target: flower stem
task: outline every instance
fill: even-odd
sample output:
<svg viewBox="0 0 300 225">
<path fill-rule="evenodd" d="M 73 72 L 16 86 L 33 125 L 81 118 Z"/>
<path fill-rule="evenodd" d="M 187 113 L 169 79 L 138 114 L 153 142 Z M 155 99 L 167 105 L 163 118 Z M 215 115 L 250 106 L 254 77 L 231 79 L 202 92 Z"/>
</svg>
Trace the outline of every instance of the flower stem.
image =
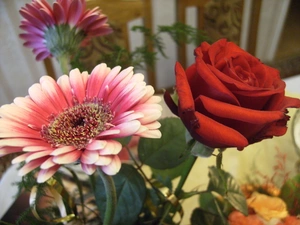
<svg viewBox="0 0 300 225">
<path fill-rule="evenodd" d="M 63 74 L 69 74 L 70 66 L 70 58 L 67 54 L 63 54 L 59 56 L 57 56 L 58 63 L 59 61 L 60 67 L 61 69 Z"/>
<path fill-rule="evenodd" d="M 224 152 L 226 148 L 222 148 L 218 149 L 219 151 L 218 155 L 216 157 L 216 167 L 219 169 L 221 169 L 222 165 L 223 153 Z"/>
<path fill-rule="evenodd" d="M 193 156 L 188 159 L 187 160 L 186 170 L 184 170 L 182 174 L 178 184 L 175 190 L 174 195 L 178 198 L 186 181 L 189 174 L 197 158 Z M 174 205 L 170 202 L 168 202 L 165 207 L 164 213 L 161 220 L 159 224 L 160 225 L 164 224 L 164 221 L 168 216 L 170 212 L 170 211 Z"/>
<path fill-rule="evenodd" d="M 110 225 L 112 224 L 115 212 L 116 211 L 117 199 L 116 191 L 113 179 L 112 177 L 106 174 L 98 167 L 97 169 L 98 173 L 104 184 L 105 189 L 106 193 L 106 208 L 103 221 L 103 225 Z"/>
</svg>

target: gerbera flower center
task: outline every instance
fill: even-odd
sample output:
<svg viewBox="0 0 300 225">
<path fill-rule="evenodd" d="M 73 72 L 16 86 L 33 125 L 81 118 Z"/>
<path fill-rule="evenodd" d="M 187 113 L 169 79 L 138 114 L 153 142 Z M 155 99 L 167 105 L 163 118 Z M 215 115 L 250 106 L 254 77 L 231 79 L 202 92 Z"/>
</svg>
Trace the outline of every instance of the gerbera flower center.
<svg viewBox="0 0 300 225">
<path fill-rule="evenodd" d="M 80 149 L 85 147 L 89 142 L 92 139 L 99 135 L 103 131 L 107 129 L 112 126 L 110 123 L 113 118 L 113 114 L 110 109 L 110 105 L 98 102 L 86 102 L 79 104 L 67 109 L 58 115 L 54 117 L 48 125 L 43 126 L 41 133 L 42 137 L 54 146 L 62 145 L 71 146 L 75 146 Z"/>
</svg>

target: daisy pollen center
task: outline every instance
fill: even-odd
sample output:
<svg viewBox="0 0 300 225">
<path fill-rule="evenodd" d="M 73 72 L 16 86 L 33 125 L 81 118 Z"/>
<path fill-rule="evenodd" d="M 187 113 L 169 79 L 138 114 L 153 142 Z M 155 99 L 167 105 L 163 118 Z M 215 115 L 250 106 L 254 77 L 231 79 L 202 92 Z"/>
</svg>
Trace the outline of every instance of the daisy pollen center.
<svg viewBox="0 0 300 225">
<path fill-rule="evenodd" d="M 110 104 L 105 104 L 100 101 L 93 102 L 85 101 L 84 103 L 76 105 L 63 111 L 63 112 L 54 117 L 48 125 L 44 125 L 41 131 L 42 137 L 54 146 L 63 145 L 70 146 L 74 146 L 80 149 L 85 147 L 89 142 L 89 141 L 97 136 L 103 131 L 107 130 L 112 126 L 110 123 L 113 118 L 113 114 L 110 109 Z"/>
</svg>

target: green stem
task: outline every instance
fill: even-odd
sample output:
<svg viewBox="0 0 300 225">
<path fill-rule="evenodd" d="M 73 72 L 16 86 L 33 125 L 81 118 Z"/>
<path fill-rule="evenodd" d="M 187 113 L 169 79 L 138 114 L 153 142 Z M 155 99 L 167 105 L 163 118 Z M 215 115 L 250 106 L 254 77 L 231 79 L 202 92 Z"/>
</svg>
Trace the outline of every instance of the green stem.
<svg viewBox="0 0 300 225">
<path fill-rule="evenodd" d="M 181 176 L 178 184 L 175 190 L 174 195 L 175 195 L 177 199 L 181 193 L 182 189 L 193 166 L 197 158 L 193 156 L 186 160 L 188 160 L 187 169 L 184 171 L 183 172 Z M 171 209 L 172 209 L 173 205 L 171 202 L 168 202 L 165 207 L 164 213 L 160 222 L 159 225 L 163 225 L 164 224 L 164 220 L 168 217 L 169 214 Z"/>
<path fill-rule="evenodd" d="M 224 152 L 226 148 L 222 148 L 218 149 L 219 151 L 218 155 L 216 157 L 216 167 L 219 169 L 221 169 L 222 165 L 223 153 Z"/>
<path fill-rule="evenodd" d="M 115 212 L 116 211 L 117 199 L 116 191 L 113 179 L 112 177 L 106 174 L 98 167 L 97 169 L 98 173 L 104 184 L 105 189 L 106 193 L 106 208 L 103 221 L 103 225 L 111 225 L 113 221 Z"/>
<path fill-rule="evenodd" d="M 63 54 L 63 55 L 58 56 L 57 59 L 60 65 L 61 71 L 62 69 L 62 73 L 68 75 L 70 70 L 70 58 L 67 54 Z"/>
</svg>

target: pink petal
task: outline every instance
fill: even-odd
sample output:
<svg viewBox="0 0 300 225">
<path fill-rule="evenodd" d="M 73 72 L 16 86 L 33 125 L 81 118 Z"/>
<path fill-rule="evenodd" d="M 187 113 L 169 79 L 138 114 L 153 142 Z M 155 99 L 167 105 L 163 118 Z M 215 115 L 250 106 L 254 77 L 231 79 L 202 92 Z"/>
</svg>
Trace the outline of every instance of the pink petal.
<svg viewBox="0 0 300 225">
<path fill-rule="evenodd" d="M 14 158 L 11 162 L 13 164 L 19 163 L 25 161 L 28 156 L 30 156 L 31 153 L 26 153 L 22 154 Z"/>
<path fill-rule="evenodd" d="M 23 125 L 13 121 L 2 119 L 1 118 L 0 129 L 0 137 L 3 138 L 10 138 L 14 137 L 21 138 L 19 137 L 28 138 L 32 138 L 36 139 L 40 138 L 40 132 L 29 128 L 29 127 Z"/>
<path fill-rule="evenodd" d="M 131 136 L 132 135 L 140 128 L 141 124 L 138 120 L 134 120 L 132 121 L 126 122 L 118 125 L 113 128 L 115 129 L 119 129 L 121 133 L 112 135 L 114 138 L 121 137 Z M 102 133 L 101 134 L 102 136 Z"/>
<path fill-rule="evenodd" d="M 28 146 L 23 148 L 23 151 L 26 152 L 33 152 L 42 151 L 49 150 L 53 151 L 52 147 L 47 143 L 45 141 L 45 145 L 43 146 L 37 146 L 39 145 L 32 146 Z"/>
<path fill-rule="evenodd" d="M 64 95 L 66 100 L 67 100 L 69 107 L 73 106 L 73 95 L 71 86 L 69 81 L 69 77 L 66 75 L 64 75 L 60 77 L 57 82 L 61 89 Z"/>
<path fill-rule="evenodd" d="M 95 171 L 97 167 L 96 165 L 92 164 L 93 165 L 89 165 L 82 163 L 81 164 L 82 169 L 86 174 L 91 175 L 95 172 Z"/>
<path fill-rule="evenodd" d="M 110 84 L 114 78 L 118 75 L 121 69 L 121 67 L 119 66 L 114 67 L 107 75 L 106 73 L 106 76 L 99 91 L 98 96 L 100 99 L 103 98 L 105 99 L 105 95 L 104 95 L 107 89 L 109 89 L 110 91 L 111 87 Z"/>
<path fill-rule="evenodd" d="M 69 153 L 75 151 L 79 151 L 75 148 L 77 147 L 71 146 L 61 146 L 63 147 L 59 147 L 52 152 L 51 155 L 56 156 L 63 155 L 61 154 Z"/>
<path fill-rule="evenodd" d="M 71 25 L 71 27 L 75 26 L 79 20 L 82 14 L 83 8 L 81 1 L 77 1 L 75 0 L 71 2 L 68 13 L 67 18 L 67 23 Z"/>
<path fill-rule="evenodd" d="M 122 145 L 118 141 L 110 140 L 106 142 L 108 143 L 107 144 L 104 149 L 99 150 L 99 154 L 102 155 L 117 155 L 122 149 Z"/>
<path fill-rule="evenodd" d="M 39 115 L 40 118 L 43 118 L 47 123 L 47 119 L 49 116 L 49 114 L 33 102 L 33 100 L 29 98 L 19 97 L 18 97 L 14 99 L 14 103 L 18 106 L 25 109 L 26 110 L 32 115 L 34 115 L 35 118 Z M 34 113 L 36 114 L 33 114 Z"/>
<path fill-rule="evenodd" d="M 49 99 L 47 95 L 42 91 L 41 85 L 36 83 L 29 88 L 29 94 L 31 98 L 37 105 L 43 109 L 50 115 L 54 113 L 58 113 L 58 111 L 52 103 L 51 105 L 51 99 Z"/>
<path fill-rule="evenodd" d="M 51 56 L 51 53 L 49 52 L 42 52 L 36 55 L 36 60 L 39 61 L 43 60 Z"/>
<path fill-rule="evenodd" d="M 114 156 L 111 163 L 109 165 L 105 166 L 103 166 L 101 167 L 102 171 L 108 175 L 114 175 L 119 172 L 119 171 L 121 167 L 121 162 L 118 156 Z"/>
<path fill-rule="evenodd" d="M 70 79 L 70 83 L 75 96 L 76 96 L 79 103 L 82 103 L 85 98 L 85 96 L 86 84 L 82 78 L 82 75 L 78 69 L 74 69 L 72 70 L 71 70 L 69 75 Z"/>
<path fill-rule="evenodd" d="M 97 136 L 100 137 L 111 135 L 115 135 L 120 134 L 121 131 L 118 129 L 111 128 L 111 129 L 101 132 L 100 135 Z"/>
<path fill-rule="evenodd" d="M 106 146 L 107 142 L 108 141 L 102 140 L 93 140 L 91 143 L 86 146 L 86 149 L 91 150 L 98 150 L 102 149 Z"/>
<path fill-rule="evenodd" d="M 43 43 L 44 43 L 44 37 L 39 35 L 37 35 L 33 33 L 23 33 L 19 35 L 20 38 L 26 41 L 34 42 Z"/>
<path fill-rule="evenodd" d="M 94 164 L 99 158 L 99 153 L 96 151 L 94 151 L 84 150 L 81 156 L 80 161 L 85 164 Z"/>
<path fill-rule="evenodd" d="M 30 153 L 31 154 L 27 157 L 26 162 L 27 163 L 33 160 L 41 158 L 45 156 L 49 156 L 49 155 L 52 151 L 53 150 L 49 150 L 47 151 L 42 151 L 38 152 Z"/>
<path fill-rule="evenodd" d="M 53 4 L 53 15 L 55 19 L 57 24 L 65 24 L 67 20 L 67 16 L 63 8 L 59 3 L 55 2 Z"/>
<path fill-rule="evenodd" d="M 112 161 L 113 157 L 111 156 L 99 156 L 98 160 L 94 163 L 94 164 L 98 166 L 102 166 L 109 165 Z"/>
<path fill-rule="evenodd" d="M 68 104 L 66 100 L 62 91 L 56 82 L 51 77 L 47 76 L 44 76 L 40 78 L 40 82 L 43 90 L 44 92 L 48 97 L 48 98 L 52 100 L 52 104 L 56 106 L 60 111 L 62 111 L 68 107 Z"/>
<path fill-rule="evenodd" d="M 124 113 L 120 115 L 119 116 L 114 118 L 112 123 L 117 125 L 118 124 L 119 124 L 129 121 L 140 119 L 144 117 L 144 114 L 140 112 L 135 112 L 124 116 L 122 116 Z"/>
<path fill-rule="evenodd" d="M 158 130 L 148 130 L 146 131 L 141 133 L 137 133 L 138 136 L 148 138 L 161 138 L 162 135 L 160 131 Z"/>
<path fill-rule="evenodd" d="M 22 149 L 18 147 L 3 147 L 1 148 L 0 149 L 0 157 L 2 157 L 9 154 L 20 152 L 22 152 Z"/>
<path fill-rule="evenodd" d="M 44 169 L 48 169 L 56 165 L 57 165 L 57 164 L 53 162 L 53 157 L 51 157 L 49 158 L 41 164 L 40 168 L 46 170 Z"/>
<path fill-rule="evenodd" d="M 19 11 L 21 15 L 31 23 L 33 24 L 40 29 L 43 30 L 46 28 L 46 25 L 41 21 L 37 18 L 35 16 L 31 15 L 31 13 L 26 10 L 22 9 Z"/>
<path fill-rule="evenodd" d="M 83 29 L 84 30 L 91 24 L 99 17 L 98 13 L 93 13 L 89 15 L 82 19 L 77 26 Z"/>
<path fill-rule="evenodd" d="M 40 166 L 47 158 L 40 158 L 25 164 L 19 171 L 19 173 L 18 171 L 19 176 L 23 176 Z"/>
<path fill-rule="evenodd" d="M 26 126 L 30 124 L 31 125 L 33 125 L 39 129 L 40 129 L 42 125 L 48 123 L 46 119 L 47 118 L 42 118 L 38 113 L 30 111 L 28 111 L 23 108 L 17 106 L 13 104 L 9 105 L 3 105 L 0 109 L 0 116 L 3 118 L 7 119 L 12 120 Z"/>
<path fill-rule="evenodd" d="M 54 166 L 48 169 L 43 169 L 39 171 L 37 178 L 37 182 L 39 183 L 43 183 L 52 177 L 57 171 L 60 167 L 60 165 L 55 165 L 57 166 Z"/>
<path fill-rule="evenodd" d="M 87 94 L 86 94 L 88 98 L 93 98 L 97 96 L 101 86 L 104 80 L 105 76 L 109 73 L 110 69 L 110 68 L 107 67 L 106 64 L 102 63 L 98 65 L 92 70 L 92 71 L 88 81 L 87 84 Z"/>
<path fill-rule="evenodd" d="M 27 31 L 28 33 L 32 33 L 38 35 L 38 36 L 42 36 L 43 37 L 45 33 L 44 32 L 44 31 L 38 28 L 31 25 L 22 24 L 21 26 L 20 24 L 20 28 L 23 30 Z"/>
<path fill-rule="evenodd" d="M 58 164 L 67 164 L 76 162 L 80 157 L 82 153 L 82 151 L 78 150 L 76 150 L 65 154 L 63 154 L 56 156 L 53 157 L 53 161 Z"/>
</svg>

